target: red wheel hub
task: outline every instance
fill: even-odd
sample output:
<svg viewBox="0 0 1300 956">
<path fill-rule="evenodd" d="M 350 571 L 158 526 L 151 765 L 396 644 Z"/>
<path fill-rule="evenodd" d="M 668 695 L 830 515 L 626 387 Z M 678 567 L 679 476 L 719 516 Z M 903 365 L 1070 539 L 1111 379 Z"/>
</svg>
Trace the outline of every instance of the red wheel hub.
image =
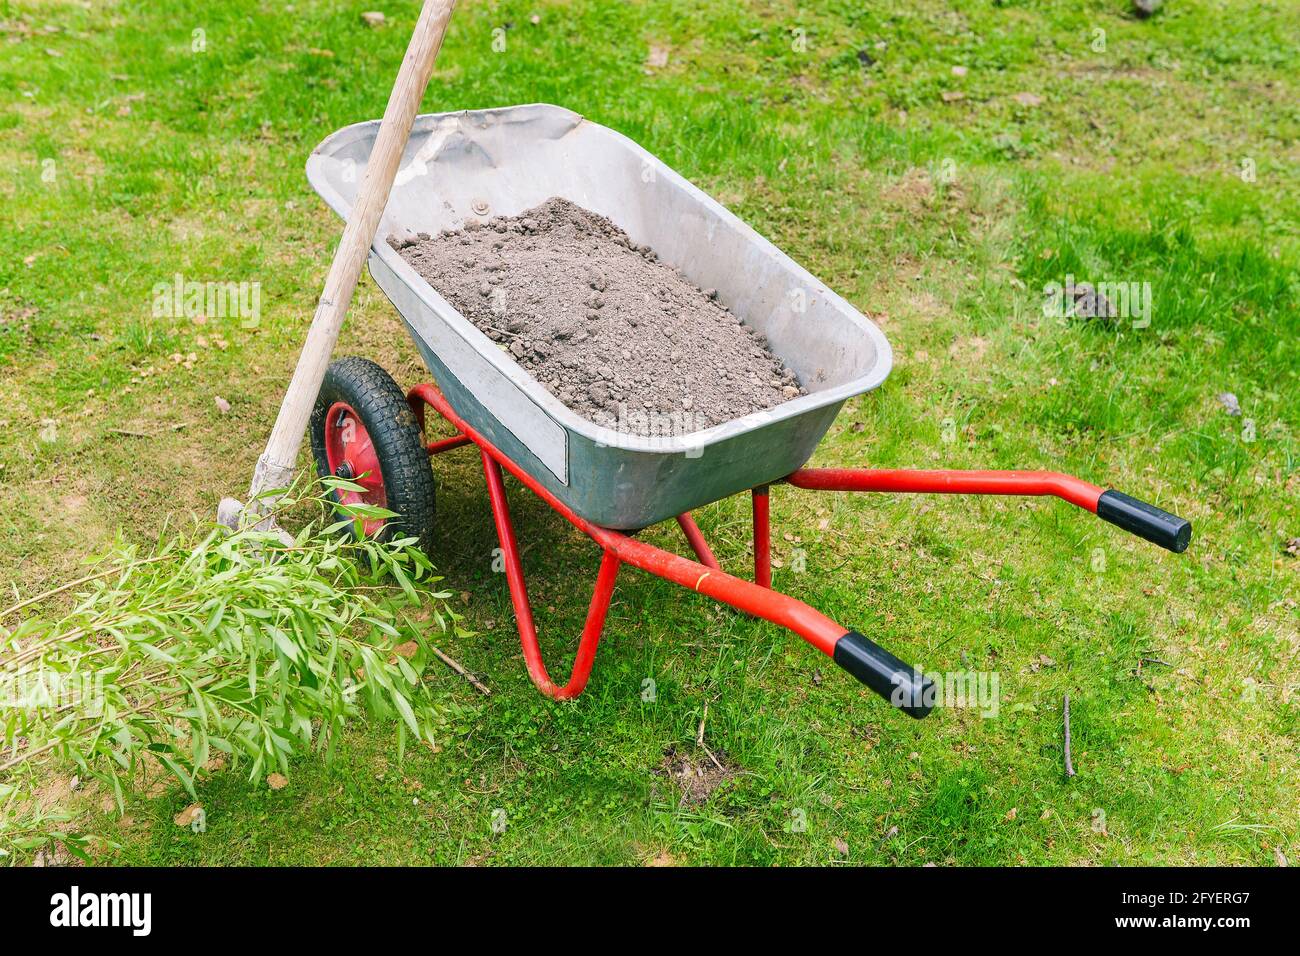
<svg viewBox="0 0 1300 956">
<path fill-rule="evenodd" d="M 328 410 L 325 421 L 325 452 L 330 472 L 337 477 L 344 478 L 363 488 L 362 492 L 340 489 L 336 493 L 339 502 L 346 505 L 359 504 L 387 507 L 387 498 L 378 458 L 371 439 L 363 423 L 352 407 L 342 402 L 336 402 Z M 385 522 L 382 518 L 362 518 L 363 535 L 373 536 L 381 530 Z"/>
</svg>

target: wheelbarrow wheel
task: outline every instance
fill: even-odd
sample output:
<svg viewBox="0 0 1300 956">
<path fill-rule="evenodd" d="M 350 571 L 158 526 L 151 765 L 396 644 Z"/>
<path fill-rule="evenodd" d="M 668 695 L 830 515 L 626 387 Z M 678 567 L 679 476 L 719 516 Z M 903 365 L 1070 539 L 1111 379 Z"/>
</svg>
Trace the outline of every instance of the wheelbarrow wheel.
<svg viewBox="0 0 1300 956">
<path fill-rule="evenodd" d="M 359 524 L 363 536 L 387 540 L 404 536 L 415 536 L 424 550 L 429 550 L 435 511 L 435 490 L 432 472 L 419 425 L 401 388 L 380 365 L 359 357 L 347 357 L 330 363 L 311 418 L 310 435 L 318 476 L 343 478 L 361 487 L 363 491 L 341 490 L 330 492 L 330 497 L 340 505 L 372 505 L 397 513 L 395 518 L 361 518 Z M 346 533 L 355 534 L 358 524 L 354 522 Z"/>
</svg>

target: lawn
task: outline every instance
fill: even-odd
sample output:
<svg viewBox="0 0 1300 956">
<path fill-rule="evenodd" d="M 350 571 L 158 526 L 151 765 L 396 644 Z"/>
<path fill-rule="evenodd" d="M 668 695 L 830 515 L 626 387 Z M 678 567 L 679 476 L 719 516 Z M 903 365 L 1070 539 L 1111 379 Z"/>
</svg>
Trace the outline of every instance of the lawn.
<svg viewBox="0 0 1300 956">
<path fill-rule="evenodd" d="M 131 864 L 1273 864 L 1300 856 L 1300 472 L 1300 75 L 1293 4 L 1170 1 L 1154 19 L 1134 20 L 1124 2 L 569 2 L 464 2 L 454 16 L 424 110 L 555 102 L 629 135 L 705 189 L 879 324 L 894 345 L 896 369 L 879 391 L 849 403 L 812 461 L 823 466 L 1057 468 L 1152 501 L 1194 522 L 1191 550 L 1170 555 L 1060 502 L 773 492 L 777 584 L 930 671 L 996 673 L 1001 688 L 996 715 L 955 707 L 916 723 L 897 714 L 796 638 L 630 569 L 622 574 L 589 690 L 575 703 L 542 699 L 525 675 L 476 455 L 460 450 L 437 460 L 439 523 L 433 557 L 475 634 L 439 645 L 492 688 L 488 698 L 438 664 L 428 677 L 448 715 L 441 747 L 395 756 L 392 727 L 357 724 L 330 764 L 303 757 L 280 791 L 222 772 L 199 784 L 209 826 L 198 834 L 171 821 L 191 799 L 179 786 L 155 786 L 117 818 L 94 793 L 71 794 L 99 862 Z M 279 404 L 341 228 L 302 174 L 308 152 L 333 129 L 381 114 L 419 4 L 412 2 L 0 2 L 0 408 L 1 580 L 16 599 L 73 576 L 117 535 L 148 542 L 165 524 L 209 521 L 221 495 L 242 493 Z M 568 668 L 599 556 L 589 542 L 516 487 L 513 501 L 544 648 L 555 672 Z M 407 386 L 427 377 L 391 305 L 366 277 L 337 352 L 375 358 Z M 175 278 L 260 284 L 260 321 L 155 317 L 155 286 Z M 1048 315 L 1045 288 L 1068 278 L 1149 288 L 1147 318 L 1110 322 Z M 748 503 L 734 499 L 695 514 L 726 568 L 748 572 Z M 1064 776 L 1061 703 L 1070 694 L 1075 777 Z M 662 525 L 646 539 L 681 550 L 677 528 Z M 66 773 L 51 766 L 51 793 L 67 794 Z"/>
</svg>

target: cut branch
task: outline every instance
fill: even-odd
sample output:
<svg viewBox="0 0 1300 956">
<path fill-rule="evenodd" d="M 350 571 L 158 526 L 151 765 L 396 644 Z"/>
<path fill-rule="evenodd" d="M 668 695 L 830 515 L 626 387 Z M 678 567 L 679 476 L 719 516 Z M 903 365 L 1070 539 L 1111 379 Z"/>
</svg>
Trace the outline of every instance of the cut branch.
<svg viewBox="0 0 1300 956">
<path fill-rule="evenodd" d="M 1070 706 L 1069 695 L 1064 695 L 1063 712 L 1064 738 L 1064 753 L 1065 773 L 1068 779 L 1076 774 L 1072 764 L 1071 745 Z"/>
</svg>

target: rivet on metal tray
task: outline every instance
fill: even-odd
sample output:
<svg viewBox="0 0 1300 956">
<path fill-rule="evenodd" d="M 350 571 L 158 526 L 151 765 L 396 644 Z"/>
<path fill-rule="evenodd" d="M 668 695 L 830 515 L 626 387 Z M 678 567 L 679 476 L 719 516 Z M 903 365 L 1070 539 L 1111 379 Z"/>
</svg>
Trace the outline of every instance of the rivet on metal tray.
<svg viewBox="0 0 1300 956">
<path fill-rule="evenodd" d="M 490 208 L 489 204 L 486 200 L 475 198 L 471 202 L 473 212 L 478 215 L 486 215 Z"/>
</svg>

